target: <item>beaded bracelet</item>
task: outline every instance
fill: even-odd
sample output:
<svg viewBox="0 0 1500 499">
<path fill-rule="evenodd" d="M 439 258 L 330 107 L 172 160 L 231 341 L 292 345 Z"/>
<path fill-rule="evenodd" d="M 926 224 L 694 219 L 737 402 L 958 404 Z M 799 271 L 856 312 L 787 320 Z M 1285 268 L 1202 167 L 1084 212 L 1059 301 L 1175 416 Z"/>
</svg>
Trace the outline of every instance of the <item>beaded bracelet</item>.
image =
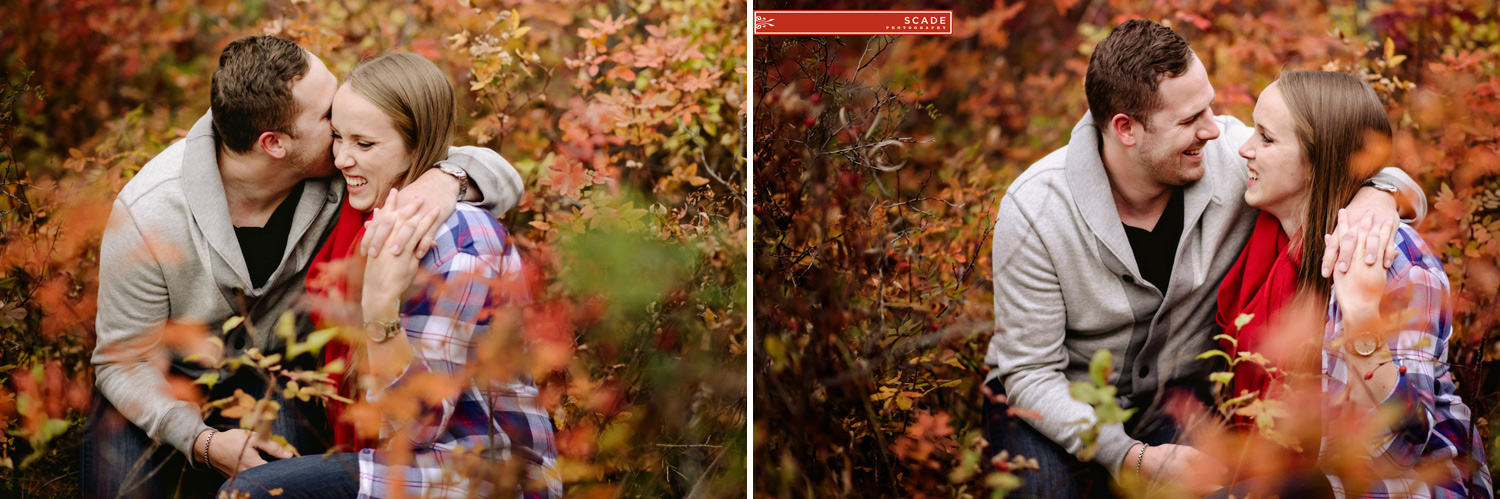
<svg viewBox="0 0 1500 499">
<path fill-rule="evenodd" d="M 1143 442 L 1140 450 L 1138 453 L 1136 470 L 1138 475 L 1141 474 L 1141 469 L 1143 457 L 1145 451 L 1149 445 Z"/>
<path fill-rule="evenodd" d="M 205 442 L 205 447 L 203 457 L 203 463 L 211 466 L 211 463 L 209 459 L 209 451 L 212 439 L 217 430 L 209 429 L 209 434 Z"/>
</svg>

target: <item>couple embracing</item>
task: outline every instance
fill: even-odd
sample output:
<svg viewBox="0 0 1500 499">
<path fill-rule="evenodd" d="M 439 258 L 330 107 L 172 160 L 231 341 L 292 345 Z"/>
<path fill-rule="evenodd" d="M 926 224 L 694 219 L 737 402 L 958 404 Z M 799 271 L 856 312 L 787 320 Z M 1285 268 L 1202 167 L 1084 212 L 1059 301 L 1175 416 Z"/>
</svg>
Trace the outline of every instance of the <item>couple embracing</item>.
<svg viewBox="0 0 1500 499">
<path fill-rule="evenodd" d="M 521 260 L 506 231 L 496 220 L 520 199 L 521 180 L 510 164 L 490 149 L 452 146 L 457 102 L 450 81 L 432 62 L 412 54 L 391 53 L 360 64 L 341 83 L 317 56 L 284 39 L 256 35 L 232 41 L 224 50 L 212 80 L 211 110 L 181 139 L 144 166 L 115 200 L 101 250 L 95 394 L 81 453 L 85 497 L 243 497 L 471 497 L 555 497 L 561 494 L 551 419 L 537 403 L 537 387 L 530 378 L 476 381 L 475 349 L 491 328 L 491 312 L 525 298 L 497 289 L 520 272 Z M 164 343 L 163 331 L 173 323 L 201 323 L 220 336 L 225 359 L 253 350 L 269 355 L 286 352 L 286 341 L 272 331 L 285 312 L 294 318 L 299 339 L 315 328 L 354 323 L 362 334 L 346 343 L 332 342 L 322 355 L 287 358 L 283 367 L 314 370 L 333 363 L 348 366 L 349 379 L 339 384 L 347 399 L 374 401 L 429 375 L 466 380 L 454 393 L 422 399 L 414 415 L 356 431 L 341 414 L 345 405 L 281 397 L 280 387 L 248 370 L 228 371 L 200 395 L 212 400 L 242 392 L 257 397 L 268 392 L 280 405 L 271 428 L 296 450 L 269 441 L 217 413 L 205 417 L 196 403 L 179 399 L 169 378 L 194 379 L 220 368 L 189 361 L 187 353 Z M 461 455 L 518 463 L 520 479 L 503 484 L 457 478 L 444 465 Z M 429 283 L 417 274 L 435 274 L 441 282 Z M 349 305 L 311 308 L 308 302 Z"/>
<path fill-rule="evenodd" d="M 1375 169 L 1389 158 L 1373 156 L 1392 135 L 1390 120 L 1374 90 L 1357 76 L 1323 71 L 1288 71 L 1261 94 L 1250 126 L 1212 111 L 1215 93 L 1203 65 L 1184 38 L 1154 21 L 1124 22 L 1094 49 L 1084 81 L 1090 113 L 1074 127 L 1070 143 L 1031 166 L 1010 186 L 997 214 L 993 252 L 995 332 L 988 347 L 985 422 L 991 455 L 1001 450 L 1037 459 L 1040 470 L 1023 475 L 1022 497 L 1090 497 L 1111 495 L 1110 479 L 1133 474 L 1149 481 L 1177 481 L 1192 475 L 1206 476 L 1190 494 L 1245 497 L 1247 492 L 1294 497 L 1492 497 L 1490 478 L 1479 436 L 1446 364 L 1446 345 L 1452 332 L 1447 280 L 1441 261 L 1397 211 L 1419 221 L 1427 206 L 1420 188 L 1398 168 Z M 1324 430 L 1320 444 L 1305 454 L 1346 446 L 1329 427 L 1395 414 L 1377 441 L 1362 446 L 1354 468 L 1312 458 L 1317 471 L 1231 482 L 1223 465 L 1182 438 L 1183 427 L 1165 410 L 1175 396 L 1214 403 L 1209 373 L 1227 368 L 1199 355 L 1214 349 L 1220 332 L 1231 354 L 1256 352 L 1287 326 L 1277 319 L 1299 305 L 1311 305 L 1321 322 L 1306 354 L 1270 359 L 1275 372 L 1243 361 L 1235 366 L 1231 397 L 1249 393 L 1272 399 L 1283 393 L 1268 373 L 1283 372 L 1297 358 L 1315 359 Z M 1099 425 L 1093 453 L 1083 453 L 1082 423 L 1097 421 L 1093 407 L 1070 397 L 1070 382 L 1088 381 L 1090 358 L 1101 348 L 1113 353 L 1117 403 L 1138 410 L 1126 423 Z"/>
</svg>

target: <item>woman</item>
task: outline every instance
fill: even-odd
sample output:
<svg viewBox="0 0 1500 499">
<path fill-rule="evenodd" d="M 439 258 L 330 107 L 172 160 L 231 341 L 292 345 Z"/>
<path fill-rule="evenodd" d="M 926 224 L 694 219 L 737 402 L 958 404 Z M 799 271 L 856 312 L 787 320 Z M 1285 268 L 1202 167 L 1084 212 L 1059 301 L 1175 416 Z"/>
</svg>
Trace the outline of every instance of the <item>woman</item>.
<svg viewBox="0 0 1500 499">
<path fill-rule="evenodd" d="M 476 352 L 489 327 L 491 311 L 504 302 L 491 286 L 518 272 L 520 261 L 503 228 L 486 212 L 461 203 L 437 231 L 429 252 L 419 253 L 417 238 L 399 251 L 375 251 L 366 259 L 350 254 L 362 225 L 386 200 L 400 198 L 397 189 L 417 178 L 446 155 L 455 125 L 455 98 L 448 80 L 432 62 L 412 54 L 388 54 L 356 67 L 335 94 L 332 112 L 335 165 L 343 172 L 348 191 L 339 223 L 319 259 L 325 262 L 350 255 L 349 281 L 318 292 L 347 295 L 360 306 L 357 316 L 368 338 L 351 355 L 329 354 L 329 363 L 340 357 L 365 374 L 365 400 L 377 403 L 382 396 L 411 397 L 420 404 L 398 421 L 388 411 L 379 433 L 388 441 L 384 446 L 329 456 L 306 456 L 279 461 L 247 470 L 220 490 L 239 489 L 260 498 L 279 488 L 277 497 L 388 497 L 401 487 L 406 497 L 557 497 L 561 494 L 551 420 L 536 404 L 537 388 L 526 375 L 513 382 L 477 382 Z M 473 468 L 476 449 L 480 458 L 507 459 L 505 469 L 521 469 L 518 479 L 507 484 L 474 481 L 449 473 L 463 463 Z M 443 279 L 428 286 L 412 285 L 418 267 Z M 437 210 L 427 210 L 410 229 L 422 234 L 436 217 Z M 360 442 L 345 425 L 336 434 L 340 445 Z M 395 216 L 396 206 L 385 206 L 372 216 Z M 476 468 L 497 469 L 493 460 Z"/>
<path fill-rule="evenodd" d="M 1315 237 L 1347 222 L 1341 210 L 1383 159 L 1361 153 L 1367 144 L 1392 137 L 1390 122 L 1372 87 L 1354 76 L 1335 72 L 1301 71 L 1286 73 L 1263 92 L 1254 110 L 1255 134 L 1239 149 L 1249 168 L 1245 202 L 1262 210 L 1251 238 L 1220 290 L 1220 322 L 1233 334 L 1237 328 L 1230 326 L 1243 314 L 1255 315 L 1239 332 L 1239 350 L 1253 350 L 1270 317 L 1298 296 L 1328 301 L 1321 353 L 1324 429 L 1319 463 L 1335 494 L 1357 493 L 1369 497 L 1492 497 L 1482 444 L 1445 364 L 1452 312 L 1446 305 L 1448 282 L 1438 257 L 1409 225 L 1372 227 L 1368 218 L 1361 223 L 1385 245 L 1395 244 L 1400 254 L 1388 272 L 1380 263 L 1355 261 L 1350 269 L 1325 279 L 1316 265 L 1301 265 L 1301 255 L 1322 255 L 1329 236 Z M 1341 461 L 1328 459 L 1330 449 L 1351 447 L 1330 437 L 1330 430 L 1365 421 L 1377 407 L 1401 415 L 1374 447 L 1359 446 L 1365 454 Z M 1241 389 L 1268 391 L 1263 377 L 1236 384 L 1236 396 Z M 1362 255 L 1367 237 L 1360 237 L 1355 255 Z"/>
</svg>

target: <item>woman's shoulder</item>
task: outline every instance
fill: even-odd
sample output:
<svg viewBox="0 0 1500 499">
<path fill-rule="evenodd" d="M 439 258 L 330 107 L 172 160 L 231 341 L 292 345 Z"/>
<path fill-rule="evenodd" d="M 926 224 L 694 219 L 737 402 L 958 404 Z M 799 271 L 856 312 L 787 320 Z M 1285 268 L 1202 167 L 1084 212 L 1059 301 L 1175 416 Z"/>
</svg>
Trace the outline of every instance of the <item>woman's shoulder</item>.
<svg viewBox="0 0 1500 499">
<path fill-rule="evenodd" d="M 451 254 L 456 253 L 465 253 L 475 255 L 484 255 L 488 254 L 501 255 L 509 251 L 510 237 L 509 233 L 489 211 L 459 202 L 454 211 L 439 229 L 435 237 L 434 251 Z"/>
<path fill-rule="evenodd" d="M 1405 223 L 1399 223 L 1393 238 L 1393 243 L 1398 251 L 1396 260 L 1391 269 L 1396 275 L 1402 275 L 1415 271 L 1426 271 L 1435 273 L 1440 275 L 1444 273 L 1442 260 L 1416 229 Z"/>
</svg>

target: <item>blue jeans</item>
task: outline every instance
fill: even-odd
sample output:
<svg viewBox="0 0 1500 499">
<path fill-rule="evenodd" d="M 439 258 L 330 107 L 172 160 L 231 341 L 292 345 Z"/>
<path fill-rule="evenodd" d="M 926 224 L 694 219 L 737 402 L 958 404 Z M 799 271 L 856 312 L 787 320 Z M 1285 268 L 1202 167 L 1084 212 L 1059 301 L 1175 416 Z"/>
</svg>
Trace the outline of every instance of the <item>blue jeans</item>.
<svg viewBox="0 0 1500 499">
<path fill-rule="evenodd" d="M 1315 469 L 1312 473 L 1291 475 L 1264 476 L 1247 479 L 1222 489 L 1207 497 L 1211 499 L 1226 499 L 1230 497 L 1249 497 L 1252 492 L 1261 493 L 1269 493 L 1275 496 L 1313 499 L 1335 497 L 1331 484 L 1328 479 L 1321 471 Z"/>
<path fill-rule="evenodd" d="M 201 464 L 199 455 L 191 466 L 173 446 L 155 442 L 141 429 L 125 417 L 95 388 L 80 448 L 81 487 L 83 498 L 128 498 L 213 497 L 225 478 L 217 471 Z M 315 403 L 281 399 L 280 390 L 273 390 L 273 397 L 282 404 L 272 430 L 304 454 L 321 454 L 329 446 L 323 408 Z M 231 395 L 236 387 L 250 394 L 263 394 L 265 389 L 263 382 L 249 375 L 232 376 L 205 395 L 213 400 Z M 237 420 L 220 418 L 216 413 L 209 417 L 207 425 L 221 429 L 238 427 Z"/>
<path fill-rule="evenodd" d="M 1008 451 L 1011 456 L 1019 455 L 1038 460 L 1039 470 L 1018 472 L 1024 485 L 1007 496 L 1021 498 L 1112 498 L 1117 496 L 1110 486 L 1113 479 L 1105 466 L 1092 462 L 1082 462 L 1024 420 L 1007 414 L 1008 404 L 986 401 L 983 410 L 986 437 L 990 444 L 984 451 L 985 464 L 1001 450 Z M 1127 433 L 1138 439 L 1153 445 L 1172 443 L 1181 429 L 1175 425 L 1158 420 L 1148 425 L 1133 420 L 1126 425 Z M 994 394 L 1004 394 L 1004 388 L 999 380 L 992 380 L 986 384 Z"/>
<path fill-rule="evenodd" d="M 225 492 L 237 490 L 248 493 L 251 499 L 275 498 L 280 499 L 308 499 L 355 498 L 358 493 L 357 477 L 359 472 L 358 453 L 337 453 L 326 457 L 322 455 L 310 455 L 275 461 L 245 471 L 224 484 L 220 491 Z M 270 490 L 280 489 L 280 493 L 272 497 Z"/>
</svg>

